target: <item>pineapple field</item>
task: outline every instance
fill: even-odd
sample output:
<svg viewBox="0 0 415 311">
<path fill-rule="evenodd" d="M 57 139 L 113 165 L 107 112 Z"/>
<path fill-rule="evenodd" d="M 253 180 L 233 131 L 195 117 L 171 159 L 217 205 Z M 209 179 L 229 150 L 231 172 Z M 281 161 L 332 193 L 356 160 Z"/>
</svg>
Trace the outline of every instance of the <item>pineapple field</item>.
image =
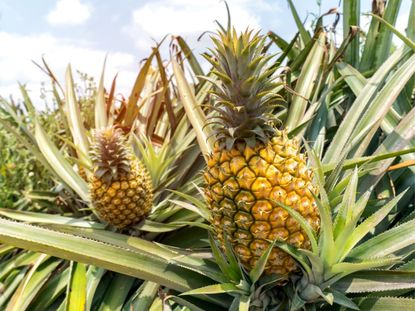
<svg viewBox="0 0 415 311">
<path fill-rule="evenodd" d="M 232 1 L 222 3 L 228 21 L 212 23 L 213 31 L 200 34 L 208 43 L 199 54 L 182 35 L 174 33 L 148 47 L 148 56 L 141 61 L 128 93 L 122 95 L 117 89 L 117 75 L 107 84 L 105 62 L 98 78 L 76 71 L 69 64 L 62 76 L 56 73 L 46 56 L 32 66 L 44 74 L 50 102 L 41 110 L 24 84 L 19 84 L 19 98 L 0 95 L 0 311 L 90 311 L 172 311 L 235 310 L 314 311 L 320 310 L 415 311 L 415 1 L 408 0 L 407 20 L 400 20 L 398 13 L 404 1 L 371 0 L 371 12 L 362 12 L 360 0 L 341 0 L 338 7 L 311 15 L 307 22 L 302 20 L 297 1 L 287 0 L 284 5 L 296 25 L 291 38 L 284 38 L 277 29 L 236 28 L 233 21 Z M 397 23 L 405 25 L 405 31 L 398 30 Z"/>
</svg>

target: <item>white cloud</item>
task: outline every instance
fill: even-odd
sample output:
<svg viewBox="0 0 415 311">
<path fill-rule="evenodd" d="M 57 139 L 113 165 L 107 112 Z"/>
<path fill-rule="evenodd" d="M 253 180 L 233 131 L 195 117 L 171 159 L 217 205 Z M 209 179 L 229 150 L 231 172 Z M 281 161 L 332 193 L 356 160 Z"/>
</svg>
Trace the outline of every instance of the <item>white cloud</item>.
<svg viewBox="0 0 415 311">
<path fill-rule="evenodd" d="M 179 35 L 185 37 L 190 45 L 197 48 L 201 46 L 196 40 L 199 35 L 206 31 L 211 31 L 216 29 L 215 20 L 217 20 L 226 26 L 227 21 L 227 13 L 223 1 L 215 0 L 156 0 L 148 2 L 134 10 L 132 14 L 132 22 L 124 29 L 135 41 L 136 46 L 140 49 L 147 48 L 151 42 L 151 38 L 157 40 L 161 40 L 166 34 Z M 279 7 L 275 2 L 271 3 L 265 0 L 252 1 L 246 0 L 229 0 L 228 2 L 231 12 L 232 23 L 239 31 L 247 28 L 248 26 L 259 30 L 261 22 L 260 17 L 260 12 L 275 12 L 279 11 Z M 202 41 L 202 45 L 206 46 L 206 41 Z"/>
<path fill-rule="evenodd" d="M 222 4 L 214 0 L 200 1 L 177 0 L 164 4 L 162 3 L 149 3 L 133 12 L 133 18 L 134 24 L 142 29 L 148 34 L 154 37 L 159 37 L 168 33 L 184 35 L 191 33 L 199 33 L 214 28 L 214 20 L 219 17 L 220 21 L 224 19 L 226 13 Z M 258 29 L 258 18 L 240 6 L 233 9 L 234 22 L 238 27 L 250 25 Z"/>
<path fill-rule="evenodd" d="M 77 25 L 82 24 L 90 18 L 91 12 L 91 6 L 87 4 L 83 4 L 78 0 L 58 0 L 54 9 L 47 14 L 47 19 L 50 24 L 57 25 Z"/>
<path fill-rule="evenodd" d="M 56 74 L 60 82 L 64 84 L 64 75 L 67 64 L 71 63 L 73 71 L 79 70 L 92 76 L 98 82 L 106 52 L 88 47 L 83 47 L 78 43 L 63 40 L 47 34 L 25 35 L 14 34 L 5 32 L 0 32 L 0 66 L 0 95 L 7 98 L 11 93 L 14 98 L 20 98 L 17 82 L 25 84 L 31 92 L 32 100 L 36 103 L 40 104 L 40 86 L 42 81 L 48 82 L 48 77 L 36 66 L 31 62 L 34 60 L 39 63 L 41 62 L 41 57 L 44 56 L 49 66 Z M 117 90 L 122 93 L 127 97 L 132 86 L 137 73 L 138 61 L 132 54 L 116 52 L 108 55 L 105 76 L 105 84 L 109 88 L 115 74 L 119 72 L 117 83 Z"/>
</svg>

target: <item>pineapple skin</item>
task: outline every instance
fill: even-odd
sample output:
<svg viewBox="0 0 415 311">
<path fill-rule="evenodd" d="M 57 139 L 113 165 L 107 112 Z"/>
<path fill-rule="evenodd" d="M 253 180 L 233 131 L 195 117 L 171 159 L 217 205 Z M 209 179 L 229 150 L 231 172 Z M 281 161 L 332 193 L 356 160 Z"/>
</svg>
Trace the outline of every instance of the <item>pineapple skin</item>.
<svg viewBox="0 0 415 311">
<path fill-rule="evenodd" d="M 146 217 L 150 213 L 153 199 L 153 192 L 151 179 L 148 172 L 138 160 L 131 160 L 131 169 L 129 173 L 124 175 L 108 184 L 101 179 L 93 175 L 90 185 L 90 191 L 92 200 L 95 208 L 99 215 L 103 220 L 120 229 L 136 224 Z"/>
<path fill-rule="evenodd" d="M 85 181 L 88 182 L 88 179 L 86 171 L 84 167 L 79 167 L 78 169 L 78 173 L 81 178 Z"/>
<path fill-rule="evenodd" d="M 205 192 L 212 215 L 211 222 L 215 230 L 217 238 L 224 249 L 225 237 L 230 241 L 236 254 L 241 262 L 248 271 L 252 269 L 269 244 L 268 240 L 283 241 L 296 247 L 306 249 L 310 249 L 310 241 L 298 222 L 288 214 L 288 212 L 275 203 L 280 202 L 291 207 L 303 216 L 316 232 L 320 229 L 320 219 L 315 201 L 311 192 L 316 193 L 317 191 L 312 184 L 312 171 L 306 167 L 306 156 L 300 151 L 299 144 L 294 140 L 289 140 L 284 132 L 280 132 L 266 143 L 259 142 L 252 148 L 245 143 L 237 143 L 229 150 L 222 148 L 218 142 L 208 160 L 208 167 L 204 174 L 206 185 Z M 289 255 L 275 246 L 270 255 L 265 268 L 265 274 L 276 273 L 280 275 L 286 275 L 297 269 L 296 261 Z"/>
</svg>

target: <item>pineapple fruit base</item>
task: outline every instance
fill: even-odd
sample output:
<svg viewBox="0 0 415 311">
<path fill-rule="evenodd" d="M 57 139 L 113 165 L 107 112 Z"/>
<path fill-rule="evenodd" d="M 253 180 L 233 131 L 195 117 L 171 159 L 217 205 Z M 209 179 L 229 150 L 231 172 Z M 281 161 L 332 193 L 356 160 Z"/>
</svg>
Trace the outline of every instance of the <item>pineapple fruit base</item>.
<svg viewBox="0 0 415 311">
<path fill-rule="evenodd" d="M 248 270 L 252 269 L 269 244 L 268 240 L 284 241 L 296 247 L 310 249 L 310 243 L 306 235 L 297 221 L 290 216 L 288 212 L 277 204 L 277 201 L 289 206 L 302 215 L 315 231 L 319 231 L 320 219 L 314 198 L 310 191 L 317 193 L 311 182 L 312 172 L 306 165 L 306 156 L 302 154 L 296 141 L 287 139 L 286 134 L 282 133 L 265 144 L 257 142 L 254 148 L 249 147 L 244 143 L 236 143 L 231 150 L 221 149 L 217 143 L 208 161 L 208 167 L 204 175 L 206 184 L 206 195 L 212 214 L 211 222 L 216 231 L 217 238 L 223 247 L 225 236 L 229 239 L 239 260 Z M 295 260 L 283 251 L 275 247 L 270 254 L 265 270 L 267 274 L 274 273 L 285 275 L 297 269 Z"/>
</svg>

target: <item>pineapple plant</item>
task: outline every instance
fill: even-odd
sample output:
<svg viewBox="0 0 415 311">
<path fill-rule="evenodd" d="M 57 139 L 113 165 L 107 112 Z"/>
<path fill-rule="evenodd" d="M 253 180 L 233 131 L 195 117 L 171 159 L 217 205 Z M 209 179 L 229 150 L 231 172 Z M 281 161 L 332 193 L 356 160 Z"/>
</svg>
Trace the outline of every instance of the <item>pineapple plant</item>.
<svg viewBox="0 0 415 311">
<path fill-rule="evenodd" d="M 216 98 L 211 107 L 213 114 L 208 122 L 216 123 L 213 132 L 215 139 L 213 152 L 208 155 L 207 168 L 204 174 L 206 185 L 206 195 L 212 215 L 212 222 L 218 239 L 224 248 L 226 238 L 230 240 L 234 250 L 245 267 L 250 271 L 268 246 L 270 240 L 284 241 L 299 248 L 310 249 L 310 241 L 295 218 L 290 215 L 279 203 L 285 204 L 303 216 L 315 231 L 319 230 L 320 220 L 313 194 L 318 192 L 312 182 L 312 170 L 308 168 L 306 156 L 296 139 L 289 139 L 286 131 L 276 129 L 276 119 L 272 112 L 280 100 L 280 96 L 275 90 L 277 84 L 275 74 L 276 67 L 269 63 L 269 58 L 263 52 L 266 38 L 248 29 L 239 35 L 229 25 L 227 30 L 221 27 L 217 37 L 212 37 L 215 47 L 212 55 L 206 57 L 213 66 L 213 73 L 216 78 L 212 92 Z M 281 249 L 273 248 L 265 272 L 286 275 L 297 269 L 295 260 Z"/>
<path fill-rule="evenodd" d="M 216 238 L 211 239 L 212 254 L 225 277 L 217 283 L 189 291 L 184 294 L 195 296 L 226 293 L 235 298 L 229 310 L 387 310 L 411 309 L 415 307 L 415 301 L 411 298 L 415 285 L 413 281 L 413 256 L 414 234 L 409 228 L 413 225 L 413 190 L 410 195 L 406 187 L 413 187 L 413 182 L 403 183 L 395 193 L 386 183 L 403 173 L 386 173 L 398 167 L 407 169 L 406 177 L 413 176 L 413 139 L 415 132 L 413 125 L 414 107 L 402 94 L 404 89 L 412 90 L 414 69 L 409 69 L 415 60 L 413 44 L 399 49 L 389 57 L 385 56 L 377 70 L 366 78 L 343 58 L 345 53 L 359 58 L 355 27 L 351 27 L 350 33 L 345 33 L 345 41 L 337 48 L 329 32 L 323 28 L 323 17 L 338 12 L 333 10 L 318 18 L 314 35 L 310 34 L 298 20 L 299 34 L 289 43 L 274 33 L 269 33 L 270 40 L 283 49 L 282 55 L 269 68 L 274 68 L 286 60 L 291 69 L 286 72 L 286 85 L 282 87 L 274 86 L 274 92 L 288 99 L 279 107 L 270 107 L 268 122 L 278 116 L 289 137 L 295 142 L 305 139 L 304 146 L 311 161 L 308 168 L 314 172 L 309 193 L 316 207 L 319 226 L 313 226 L 308 217 L 283 200 L 273 202 L 295 220 L 309 247 L 298 246 L 288 240 L 268 237 L 267 244 L 250 267 L 243 256 L 251 252 L 238 252 L 239 235 L 235 236 L 240 224 L 249 227 L 256 215 L 238 222 L 239 207 L 231 200 L 239 190 L 236 162 L 254 172 L 241 181 L 252 187 L 256 177 L 255 172 L 262 170 L 265 165 L 241 162 L 245 154 L 233 146 L 245 146 L 253 148 L 257 144 L 251 137 L 267 137 L 267 129 L 255 128 L 262 120 L 258 117 L 243 127 L 236 123 L 255 113 L 235 104 L 257 94 L 251 90 L 267 87 L 266 78 L 272 77 L 272 71 L 260 70 L 247 77 L 246 84 L 236 79 L 251 70 L 247 58 L 250 49 L 241 47 L 245 41 L 243 34 L 233 41 L 229 40 L 224 29 L 213 39 L 215 48 L 207 58 L 213 66 L 207 78 L 214 86 L 213 94 L 216 100 L 206 115 L 186 81 L 178 63 L 173 62 L 178 88 L 189 119 L 194 127 L 207 164 L 205 175 L 207 204 L 210 209 Z M 288 275 L 270 275 L 269 270 L 274 250 L 288 254 L 300 269 L 292 269 Z M 360 14 L 356 3 L 345 2 L 345 30 L 356 18 L 347 19 L 352 14 Z M 372 23 L 385 34 L 394 30 L 380 18 L 373 18 Z M 239 91 L 259 80 L 261 85 L 235 97 L 232 87 Z M 247 130 L 254 129 L 250 139 L 241 143 L 237 141 L 241 133 L 247 134 Z M 387 46 L 391 39 L 379 36 L 378 46 Z M 389 19 L 397 11 L 391 1 L 388 9 Z M 402 165 L 390 167 L 396 156 L 402 159 Z M 258 49 L 258 55 L 264 55 L 267 46 Z M 298 18 L 293 3 L 289 1 L 290 8 Z M 413 22 L 407 32 L 413 35 Z M 239 52 L 238 58 L 226 61 Z M 359 59 L 351 58 L 355 67 Z M 270 93 L 266 98 L 270 101 L 274 94 Z M 415 3 L 410 13 L 415 15 Z M 407 282 L 408 275 L 412 275 L 412 281 Z M 393 212 L 397 207 L 402 214 Z M 256 106 L 257 114 L 263 112 Z"/>
<path fill-rule="evenodd" d="M 20 245 L 21 249 L 9 246 L 10 242 L 0 239 L 0 308 L 23 310 L 28 307 L 34 310 L 53 310 L 61 308 L 96 310 L 114 304 L 114 299 L 132 308 L 146 308 L 161 301 L 158 294 L 172 289 L 189 290 L 188 280 L 196 280 L 208 285 L 210 279 L 168 263 L 182 254 L 159 245 L 163 244 L 186 248 L 207 246 L 204 229 L 193 230 L 193 223 L 203 226 L 200 215 L 186 210 L 175 202 L 178 196 L 166 188 L 192 195 L 198 193 L 192 184 L 200 179 L 198 173 L 201 168 L 200 152 L 193 142 L 195 137 L 177 103 L 174 93 L 167 90 L 172 87 L 163 62 L 154 67 L 154 60 L 161 60 L 157 47 L 138 74 L 130 98 L 119 103 L 115 97 L 115 80 L 106 98 L 102 80 L 97 90 L 88 95 L 94 98 L 78 98 L 70 67 L 66 71 L 65 87 L 61 86 L 45 62 L 44 69 L 50 75 L 57 108 L 54 113 L 63 118 L 58 130 L 48 131 L 39 120 L 45 116 L 44 111 L 36 111 L 27 93 L 22 89 L 26 109 L 20 114 L 14 113 L 13 103 L 0 99 L 0 123 L 37 158 L 51 176 L 44 181 L 51 185 L 49 191 L 33 191 L 17 202 L 14 209 L 0 208 L 0 220 L 27 226 L 23 231 L 36 239 L 43 234 L 31 230 L 45 230 L 47 244 L 59 242 L 62 254 L 47 255 L 49 247 L 42 247 L 33 241 L 28 243 L 29 249 Z M 94 125 L 84 121 L 82 101 L 94 102 Z M 69 251 L 79 256 L 77 260 L 70 256 L 63 260 L 58 257 Z M 81 289 L 80 300 L 72 295 L 73 288 Z M 193 236 L 191 242 L 179 240 L 181 235 Z M 41 270 L 45 272 L 35 280 L 31 277 Z M 135 215 L 130 224 L 124 214 Z M 33 284 L 26 289 L 24 277 Z M 104 266 L 97 264 L 98 257 L 103 258 Z M 104 291 L 117 295 L 113 297 L 102 295 Z M 125 289 L 123 294 L 116 293 L 121 286 Z M 88 283 L 88 294 L 82 285 Z M 129 259 L 126 267 L 125 254 Z M 15 260 L 19 266 L 14 269 Z"/>
<path fill-rule="evenodd" d="M 409 18 L 406 44 L 411 48 L 390 49 L 392 29 L 378 19 L 372 19 L 373 29 L 366 42 L 353 39 L 345 32 L 345 40 L 339 48 L 330 37 L 330 27 L 321 28 L 322 21 L 317 19 L 315 34 L 307 31 L 296 16 L 299 32 L 290 43 L 270 32 L 264 50 L 274 43 L 283 50 L 274 66 L 283 60 L 290 68 L 284 81 L 288 84 L 272 87 L 286 102 L 273 97 L 266 107 L 271 130 L 262 135 L 258 130 L 255 142 L 236 141 L 226 148 L 226 129 L 221 140 L 221 126 L 211 127 L 217 109 L 224 109 L 218 96 L 207 117 L 204 108 L 211 101 L 206 95 L 213 85 L 197 77 L 208 75 L 209 80 L 223 80 L 215 72 L 205 73 L 182 38 L 174 37 L 172 44 L 172 62 L 163 63 L 157 47 L 144 63 L 130 97 L 116 109 L 107 101 L 101 83 L 95 101 L 94 120 L 88 119 L 92 126 L 86 126 L 76 98 L 71 95 L 71 79 L 67 79 L 67 87 L 54 90 L 63 118 L 62 136 L 45 132 L 27 94 L 23 96 L 28 113 L 16 116 L 7 101 L 0 101 L 0 123 L 31 151 L 54 177 L 47 180 L 57 186 L 49 192 L 31 193 L 27 199 L 37 204 L 16 203 L 13 209 L 0 209 L 0 309 L 13 310 L 225 310 L 342 311 L 346 310 L 379 311 L 411 310 L 415 308 L 415 289 L 413 192 L 405 189 L 413 187 L 414 127 L 415 108 L 406 96 L 412 93 L 415 64 L 413 53 L 415 4 Z M 230 217 L 227 209 L 216 210 L 218 203 L 203 200 L 203 177 L 200 173 L 209 162 L 219 161 L 213 155 L 219 151 L 224 154 L 238 146 L 261 153 L 254 147 L 273 140 L 283 141 L 296 150 L 292 156 L 301 163 L 305 148 L 309 162 L 307 170 L 313 170 L 310 200 L 316 204 L 320 225 L 317 229 L 285 199 L 273 202 L 296 221 L 305 239 L 304 245 L 299 247 L 283 239 L 266 239 L 267 245 L 256 261 L 244 262 L 235 250 L 232 229 L 226 222 L 213 235 L 210 221 L 215 217 Z M 89 154 L 93 127 L 100 131 L 114 126 L 120 127 L 128 136 L 128 145 L 150 172 L 153 188 L 153 207 L 147 217 L 127 230 L 112 230 L 96 217 L 88 183 L 76 172 L 83 167 L 88 181 L 94 178 L 95 165 Z M 280 275 L 269 272 L 274 249 L 293 259 L 297 268 Z M 344 30 L 358 19 L 357 1 L 343 1 Z M 391 25 L 399 6 L 391 0 L 380 13 Z M 151 58 L 159 64 L 154 75 L 150 73 Z M 164 68 L 165 63 L 173 65 L 174 80 Z M 63 205 L 55 204 L 57 194 L 66 201 Z M 273 130 L 277 116 L 281 130 Z M 228 163 L 218 171 L 224 176 Z M 229 181 L 222 191 L 232 190 Z M 360 68 L 374 68 L 367 73 Z"/>
<path fill-rule="evenodd" d="M 89 183 L 92 203 L 100 216 L 104 220 L 110 224 L 118 228 L 123 228 L 137 223 L 149 214 L 152 206 L 153 192 L 151 178 L 148 171 L 127 146 L 126 138 L 123 135 L 122 130 L 112 127 L 96 130 L 94 134 L 94 142 L 92 148 L 92 163 L 94 168 L 93 175 Z"/>
</svg>

